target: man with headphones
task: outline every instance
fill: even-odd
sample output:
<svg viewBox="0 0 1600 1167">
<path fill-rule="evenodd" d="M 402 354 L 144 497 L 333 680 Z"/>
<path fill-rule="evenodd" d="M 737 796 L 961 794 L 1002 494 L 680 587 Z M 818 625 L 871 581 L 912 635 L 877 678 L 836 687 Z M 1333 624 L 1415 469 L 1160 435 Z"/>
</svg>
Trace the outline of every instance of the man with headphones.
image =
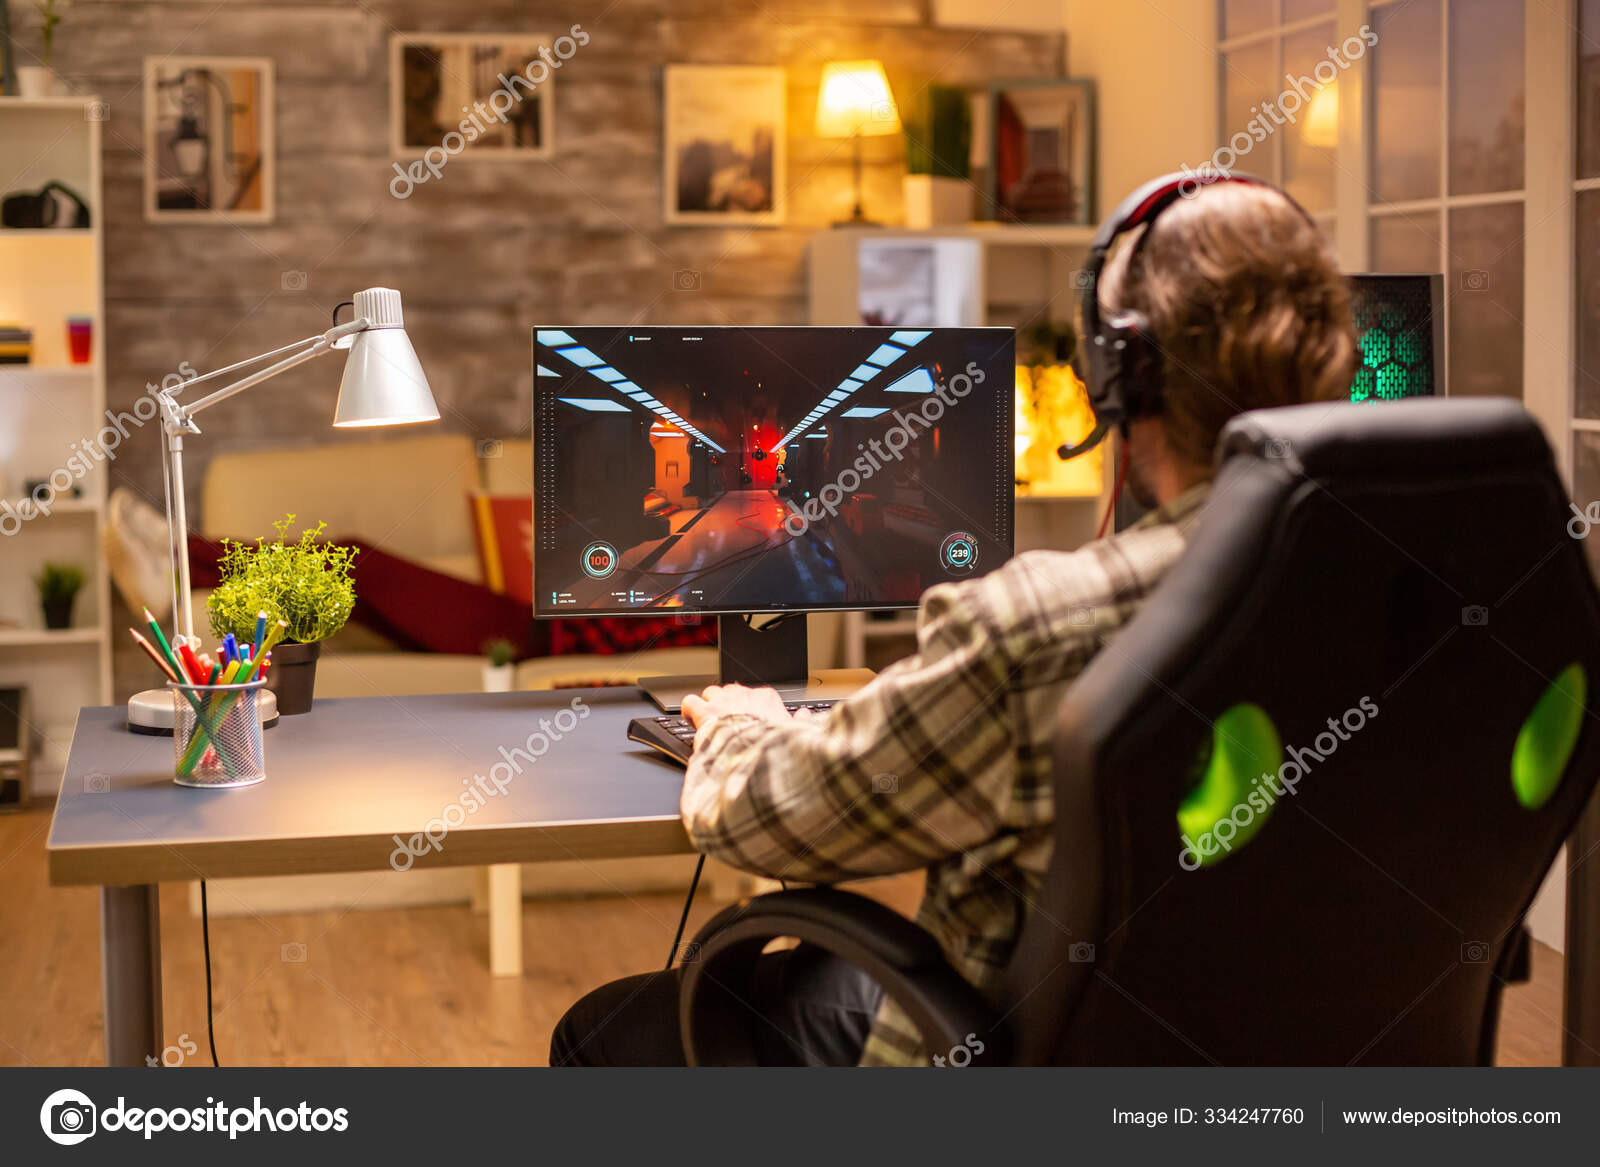
<svg viewBox="0 0 1600 1167">
<path fill-rule="evenodd" d="M 1050 744 L 1057 709 L 1072 682 L 1098 652 L 1115 650 L 1115 637 L 1186 547 L 1187 532 L 1209 500 L 1214 445 L 1224 424 L 1241 411 L 1342 397 L 1352 378 L 1356 350 L 1346 287 L 1315 223 L 1286 194 L 1251 177 L 1183 174 L 1160 178 L 1135 191 L 1101 227 L 1091 245 L 1081 314 L 1095 432 L 1061 456 L 1075 456 L 1117 431 L 1128 489 L 1151 513 L 1129 529 L 1070 552 L 1028 551 L 984 578 L 934 586 L 921 599 L 917 652 L 820 717 L 791 715 L 773 690 L 716 685 L 683 704 L 698 733 L 680 808 L 696 848 L 738 868 L 790 882 L 828 883 L 922 869 L 927 883 L 917 922 L 938 938 L 952 965 L 982 991 L 997 987 L 1052 851 L 1053 785 Z M 764 956 L 749 1005 L 768 1023 L 754 1026 L 764 1063 L 934 1065 L 951 1051 L 924 1049 L 908 1017 L 859 971 L 818 948 L 805 945 Z M 552 1036 L 551 1065 L 683 1065 L 675 971 L 626 978 L 595 990 L 570 1009 Z"/>
</svg>

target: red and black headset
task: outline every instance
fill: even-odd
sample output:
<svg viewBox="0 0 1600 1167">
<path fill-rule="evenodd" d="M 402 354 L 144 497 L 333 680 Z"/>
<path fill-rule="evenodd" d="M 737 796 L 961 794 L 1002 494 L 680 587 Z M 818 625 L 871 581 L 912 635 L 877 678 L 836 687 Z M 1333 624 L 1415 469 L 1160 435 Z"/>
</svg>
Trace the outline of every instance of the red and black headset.
<svg viewBox="0 0 1600 1167">
<path fill-rule="evenodd" d="M 1314 221 L 1286 192 L 1248 173 L 1171 173 L 1148 182 L 1129 195 L 1099 227 L 1088 249 L 1081 311 L 1087 366 L 1087 391 L 1095 419 L 1094 429 L 1078 444 L 1064 443 L 1056 453 L 1065 460 L 1095 449 L 1114 426 L 1125 435 L 1127 423 L 1162 412 L 1162 351 L 1145 315 L 1137 310 L 1118 310 L 1102 317 L 1097 285 L 1115 239 L 1142 226 L 1148 229 L 1133 243 L 1132 263 L 1157 217 L 1180 197 L 1190 197 L 1200 187 L 1223 182 L 1238 182 L 1276 190 L 1314 226 Z"/>
</svg>

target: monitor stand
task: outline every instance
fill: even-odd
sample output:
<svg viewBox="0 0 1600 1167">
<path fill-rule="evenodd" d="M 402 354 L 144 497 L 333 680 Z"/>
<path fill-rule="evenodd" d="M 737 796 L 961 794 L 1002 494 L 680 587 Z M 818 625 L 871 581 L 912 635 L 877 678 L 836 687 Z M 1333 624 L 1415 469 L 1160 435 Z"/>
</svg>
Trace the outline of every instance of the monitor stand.
<svg viewBox="0 0 1600 1167">
<path fill-rule="evenodd" d="M 875 676 L 871 669 L 811 670 L 808 664 L 807 627 L 803 614 L 753 630 L 741 616 L 726 614 L 718 616 L 719 674 L 640 677 L 638 685 L 664 713 L 680 712 L 682 697 L 715 684 L 737 683 L 753 687 L 773 687 L 785 702 L 814 702 L 838 700 L 849 696 Z"/>
</svg>

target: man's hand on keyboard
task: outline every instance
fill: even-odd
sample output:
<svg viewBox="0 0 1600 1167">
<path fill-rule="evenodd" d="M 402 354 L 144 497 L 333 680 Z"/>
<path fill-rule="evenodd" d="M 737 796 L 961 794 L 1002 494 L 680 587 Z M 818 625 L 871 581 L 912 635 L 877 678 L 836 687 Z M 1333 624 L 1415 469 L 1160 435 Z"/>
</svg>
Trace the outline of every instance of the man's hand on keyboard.
<svg viewBox="0 0 1600 1167">
<path fill-rule="evenodd" d="M 770 688 L 751 688 L 737 684 L 709 686 L 701 695 L 686 695 L 682 703 L 682 714 L 699 730 L 716 717 L 737 713 L 748 714 L 772 721 L 787 721 L 793 716 L 776 691 Z"/>
</svg>

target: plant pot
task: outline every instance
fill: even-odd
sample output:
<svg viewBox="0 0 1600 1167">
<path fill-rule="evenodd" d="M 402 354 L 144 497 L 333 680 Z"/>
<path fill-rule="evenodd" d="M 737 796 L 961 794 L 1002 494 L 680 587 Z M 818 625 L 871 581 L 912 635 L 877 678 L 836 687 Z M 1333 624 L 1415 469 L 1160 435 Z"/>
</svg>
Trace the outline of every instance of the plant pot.
<svg viewBox="0 0 1600 1167">
<path fill-rule="evenodd" d="M 511 692 L 514 684 L 515 665 L 511 664 L 500 666 L 485 664 L 483 668 L 482 688 L 484 692 Z"/>
<path fill-rule="evenodd" d="M 972 185 L 965 179 L 919 174 L 906 174 L 903 179 L 903 189 L 907 226 L 917 229 L 946 225 L 964 224 L 972 220 Z"/>
<path fill-rule="evenodd" d="M 276 695 L 278 714 L 291 715 L 308 713 L 312 710 L 317 660 L 320 655 L 321 642 L 308 643 L 285 642 L 272 649 L 267 687 Z"/>
<path fill-rule="evenodd" d="M 72 627 L 72 617 L 76 594 L 47 601 L 41 601 L 41 605 L 45 627 L 50 630 L 66 629 Z"/>
<path fill-rule="evenodd" d="M 18 66 L 16 72 L 18 95 L 23 98 L 45 98 L 55 96 L 58 91 L 59 83 L 52 69 L 42 66 Z"/>
</svg>

